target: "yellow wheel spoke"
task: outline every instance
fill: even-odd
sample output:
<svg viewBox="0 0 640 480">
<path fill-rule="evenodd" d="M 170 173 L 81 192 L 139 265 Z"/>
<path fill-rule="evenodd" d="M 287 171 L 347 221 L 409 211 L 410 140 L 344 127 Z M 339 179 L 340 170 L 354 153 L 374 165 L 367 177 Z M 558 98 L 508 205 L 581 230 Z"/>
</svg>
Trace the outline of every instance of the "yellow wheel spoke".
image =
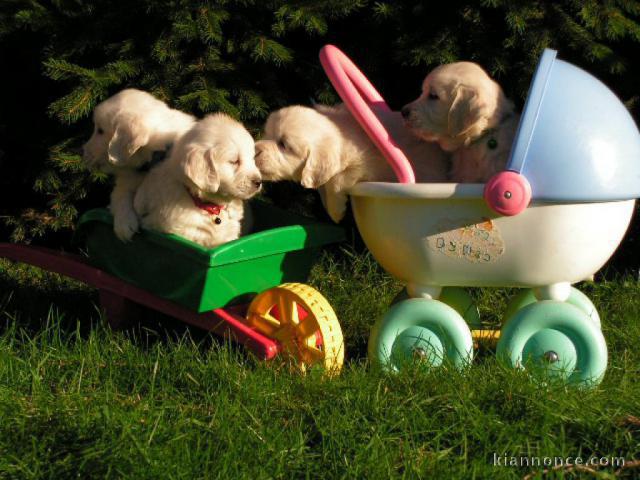
<svg viewBox="0 0 640 480">
<path fill-rule="evenodd" d="M 293 329 L 291 325 L 285 324 L 280 328 L 274 331 L 272 335 L 275 339 L 279 341 L 286 347 L 293 341 L 294 335 Z"/>
<path fill-rule="evenodd" d="M 295 329 L 299 339 L 302 340 L 306 340 L 313 336 L 315 343 L 315 333 L 319 329 L 317 324 L 314 319 L 309 316 L 302 321 L 296 325 Z"/>
<path fill-rule="evenodd" d="M 277 302 L 279 316 L 282 324 L 287 324 L 292 323 L 291 302 L 282 294 L 278 299 L 278 304 Z"/>
<path fill-rule="evenodd" d="M 323 360 L 325 356 L 325 352 L 322 351 L 315 347 L 306 346 L 308 347 L 302 351 L 302 356 L 304 361 L 310 364 L 319 362 Z"/>
<path fill-rule="evenodd" d="M 268 314 L 261 315 L 254 312 L 248 319 L 251 326 L 252 326 L 267 335 L 271 335 L 281 327 L 280 322 Z"/>
</svg>

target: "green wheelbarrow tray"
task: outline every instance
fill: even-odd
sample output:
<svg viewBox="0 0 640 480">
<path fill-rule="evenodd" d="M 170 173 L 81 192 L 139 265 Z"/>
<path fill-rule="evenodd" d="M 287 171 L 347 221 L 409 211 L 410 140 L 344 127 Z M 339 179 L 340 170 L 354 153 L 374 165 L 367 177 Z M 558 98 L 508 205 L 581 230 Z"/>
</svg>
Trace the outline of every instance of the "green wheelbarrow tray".
<svg viewBox="0 0 640 480">
<path fill-rule="evenodd" d="M 253 233 L 212 249 L 208 249 L 176 235 L 147 231 L 138 232 L 129 244 L 122 242 L 113 233 L 113 218 L 107 209 L 97 209 L 86 212 L 79 220 L 77 235 L 86 246 L 91 264 L 129 283 L 198 312 L 203 312 L 229 305 L 246 303 L 258 293 L 283 283 L 306 281 L 320 247 L 345 240 L 345 232 L 341 227 L 317 222 L 259 201 L 253 201 L 251 205 L 255 222 Z"/>
</svg>

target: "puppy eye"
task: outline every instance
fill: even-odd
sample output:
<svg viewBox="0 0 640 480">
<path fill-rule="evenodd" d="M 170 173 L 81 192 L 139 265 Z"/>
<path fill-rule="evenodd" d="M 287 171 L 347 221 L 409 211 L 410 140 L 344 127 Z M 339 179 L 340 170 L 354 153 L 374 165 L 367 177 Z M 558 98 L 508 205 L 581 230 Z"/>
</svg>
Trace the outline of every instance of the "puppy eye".
<svg viewBox="0 0 640 480">
<path fill-rule="evenodd" d="M 430 93 L 429 91 L 428 98 L 431 100 L 438 100 L 439 98 L 439 96 L 435 93 L 431 91 Z"/>
<path fill-rule="evenodd" d="M 239 157 L 229 162 L 231 163 L 231 164 L 235 166 L 239 166 L 240 162 L 240 161 Z"/>
<path fill-rule="evenodd" d="M 98 127 L 97 130 L 97 134 L 101 135 L 104 134 L 104 130 L 102 128 Z"/>
<path fill-rule="evenodd" d="M 287 150 L 287 146 L 284 140 L 282 139 L 278 141 L 278 146 L 283 149 L 286 150 Z"/>
</svg>

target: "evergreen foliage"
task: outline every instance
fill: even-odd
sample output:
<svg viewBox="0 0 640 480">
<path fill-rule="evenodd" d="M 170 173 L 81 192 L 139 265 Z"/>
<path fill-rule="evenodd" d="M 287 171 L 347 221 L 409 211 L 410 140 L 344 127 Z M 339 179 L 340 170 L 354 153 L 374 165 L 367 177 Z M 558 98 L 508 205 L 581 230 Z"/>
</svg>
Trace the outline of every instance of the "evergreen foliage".
<svg viewBox="0 0 640 480">
<path fill-rule="evenodd" d="M 5 86 L 0 104 L 0 213 L 13 240 L 27 240 L 56 230 L 70 230 L 80 210 L 106 203 L 109 188 L 104 177 L 87 173 L 81 163 L 78 150 L 91 131 L 90 113 L 97 103 L 125 87 L 146 89 L 173 106 L 199 115 L 222 110 L 244 121 L 256 134 L 270 110 L 292 103 L 333 102 L 337 99 L 318 63 L 317 52 L 324 43 L 335 43 L 349 53 L 396 108 L 417 96 L 421 79 L 429 70 L 440 63 L 466 59 L 481 63 L 520 105 L 525 98 L 532 71 L 544 46 L 556 48 L 562 57 L 589 70 L 614 89 L 638 117 L 638 54 L 640 50 L 640 2 L 628 0 L 562 0 L 558 2 L 514 0 L 453 1 L 449 2 L 346 0 L 267 0 L 229 0 L 207 1 L 183 0 L 2 0 L 0 11 L 0 60 L 11 67 L 3 72 Z"/>
</svg>

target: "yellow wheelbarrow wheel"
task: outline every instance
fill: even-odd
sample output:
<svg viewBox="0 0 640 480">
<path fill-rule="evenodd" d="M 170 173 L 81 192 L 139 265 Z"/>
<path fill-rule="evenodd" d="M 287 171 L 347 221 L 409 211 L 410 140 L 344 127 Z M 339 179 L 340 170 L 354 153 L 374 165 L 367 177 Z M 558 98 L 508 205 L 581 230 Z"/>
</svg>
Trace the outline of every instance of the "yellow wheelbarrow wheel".
<svg viewBox="0 0 640 480">
<path fill-rule="evenodd" d="M 342 331 L 334 311 L 328 301 L 316 290 L 308 285 L 296 283 L 286 283 L 258 294 L 251 303 L 247 312 L 247 322 L 263 334 L 280 342 L 284 354 L 294 360 L 297 367 L 304 372 L 310 367 L 316 365 L 322 366 L 329 374 L 339 373 L 344 360 L 344 345 Z"/>
</svg>

